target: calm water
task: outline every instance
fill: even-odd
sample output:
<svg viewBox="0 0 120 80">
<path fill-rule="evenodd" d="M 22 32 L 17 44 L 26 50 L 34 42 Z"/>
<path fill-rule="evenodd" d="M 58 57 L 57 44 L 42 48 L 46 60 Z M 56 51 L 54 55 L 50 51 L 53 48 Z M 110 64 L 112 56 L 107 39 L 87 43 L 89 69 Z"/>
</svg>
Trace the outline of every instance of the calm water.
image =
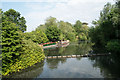
<svg viewBox="0 0 120 80">
<path fill-rule="evenodd" d="M 43 63 L 39 63 L 29 68 L 18 73 L 15 73 L 9 76 L 9 77 L 20 78 L 119 78 L 120 76 L 120 59 L 112 56 L 101 56 L 97 57 L 86 57 L 74 58 L 70 58 L 52 59 L 45 59 Z M 48 49 L 44 50 L 46 56 L 56 55 L 65 55 L 82 54 L 91 54 L 91 52 L 93 52 L 91 47 L 91 43 L 83 42 L 71 42 L 69 46 L 62 48 L 64 47 L 58 48 Z"/>
</svg>

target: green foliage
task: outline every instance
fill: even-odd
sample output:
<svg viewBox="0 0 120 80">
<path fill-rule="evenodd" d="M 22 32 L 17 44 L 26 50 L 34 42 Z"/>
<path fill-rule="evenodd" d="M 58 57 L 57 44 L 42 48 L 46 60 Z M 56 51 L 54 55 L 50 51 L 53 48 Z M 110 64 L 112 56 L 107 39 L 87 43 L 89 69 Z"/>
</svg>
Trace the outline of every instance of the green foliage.
<svg viewBox="0 0 120 80">
<path fill-rule="evenodd" d="M 53 17 L 52 18 L 51 16 L 47 18 L 46 21 L 45 25 L 46 27 L 53 26 L 57 26 L 58 24 L 57 23 L 57 19 Z"/>
<path fill-rule="evenodd" d="M 50 17 L 47 18 L 46 21 L 44 28 L 46 35 L 50 42 L 51 41 L 57 41 L 61 39 L 59 38 L 61 33 L 60 29 L 58 29 L 58 24 L 56 18 L 50 16 Z M 45 30 L 45 28 L 46 28 L 46 29 Z"/>
<path fill-rule="evenodd" d="M 81 40 L 89 40 L 88 31 L 89 29 L 87 25 L 82 25 L 82 23 L 78 20 L 75 25 L 70 24 L 72 23 L 62 21 L 58 22 L 56 19 L 56 18 L 50 16 L 50 17 L 46 19 L 46 23 L 37 27 L 36 30 L 42 30 L 46 34 L 48 39 L 51 41 L 64 40 L 68 40 L 73 41 L 77 40 L 76 37 L 77 35 L 79 38 Z M 60 35 L 58 31 L 58 34 L 57 31 L 56 32 L 55 31 L 56 28 L 56 30 L 57 30 L 57 29 L 58 27 L 60 31 Z M 84 36 L 80 34 L 84 33 L 85 35 Z M 51 28 L 56 27 L 53 29 Z M 81 36 L 78 36 L 79 34 Z M 82 38 L 79 37 L 82 36 Z M 55 38 L 54 40 L 52 39 Z"/>
<path fill-rule="evenodd" d="M 44 43 L 45 43 L 49 40 L 48 39 L 45 33 L 44 34 L 41 30 L 37 30 L 35 31 L 34 31 L 26 33 L 23 34 L 26 40 L 30 39 L 34 42 L 39 44 Z"/>
<path fill-rule="evenodd" d="M 56 19 L 56 18 L 49 16 L 51 17 L 47 18 L 45 24 L 41 25 L 36 28 L 36 30 L 42 30 L 42 31 L 46 33 L 44 34 L 46 34 L 48 39 L 51 41 L 64 40 L 62 39 L 67 40 L 74 41 L 77 39 L 75 38 L 76 34 L 75 36 L 76 33 L 71 23 L 62 21 L 58 22 Z"/>
<path fill-rule="evenodd" d="M 62 32 L 59 37 L 60 40 L 63 40 L 65 38 L 65 34 L 64 36 Z"/>
<path fill-rule="evenodd" d="M 2 22 L 2 70 L 4 74 L 7 70 L 8 68 L 9 70 L 10 63 L 14 63 L 19 57 L 20 56 L 20 52 L 19 52 L 21 49 L 21 40 L 18 33 L 19 27 L 20 26 L 16 26 L 16 24 L 6 21 Z"/>
<path fill-rule="evenodd" d="M 2 75 L 5 76 L 9 74 L 9 73 L 16 72 L 22 69 L 28 68 L 28 67 L 33 65 L 44 60 L 45 57 L 42 49 L 39 45 L 35 43 L 30 40 L 24 40 L 24 38 L 28 39 L 31 38 L 31 35 L 34 34 L 32 37 L 34 41 L 39 43 L 46 42 L 48 40 L 46 36 L 42 31 L 38 31 L 37 29 L 36 33 L 34 30 L 30 35 L 26 33 L 22 33 L 25 31 L 26 27 L 23 25 L 25 25 L 25 21 L 23 17 L 20 17 L 20 14 L 14 10 L 12 9 L 9 10 L 3 13 L 0 9 L 1 14 L 2 12 L 2 17 L 0 14 L 0 17 L 2 20 L 0 24 L 0 26 L 2 25 L 2 55 L 1 54 L 0 57 L 2 56 Z M 28 37 L 23 37 L 26 36 Z"/>
<path fill-rule="evenodd" d="M 80 33 L 78 36 L 79 40 L 83 41 L 87 40 L 87 36 L 83 33 Z"/>
<path fill-rule="evenodd" d="M 83 41 L 88 40 L 89 40 L 89 36 L 88 33 L 89 29 L 86 22 L 86 24 L 82 24 L 79 20 L 77 21 L 76 22 L 74 26 L 74 28 L 76 32 L 76 36 L 78 36 L 78 39 Z"/>
<path fill-rule="evenodd" d="M 60 33 L 61 33 L 59 29 L 55 26 L 49 26 L 48 28 L 47 26 L 46 32 L 47 38 L 51 41 L 58 41 L 59 39 Z"/>
<path fill-rule="evenodd" d="M 74 28 L 76 32 L 77 36 L 81 31 L 82 23 L 78 20 L 77 20 L 74 26 Z"/>
<path fill-rule="evenodd" d="M 93 41 L 95 41 L 95 43 L 99 44 L 97 45 L 102 44 L 101 46 L 105 46 L 108 40 L 109 42 L 110 39 L 114 39 L 115 37 L 115 28 L 114 28 L 112 19 L 113 15 L 114 6 L 113 6 L 109 3 L 107 3 L 104 8 L 102 12 L 99 14 L 101 15 L 99 20 L 97 21 L 96 22 L 95 27 L 96 25 L 95 29 L 93 28 L 94 29 L 94 33 L 91 32 L 92 37 L 93 35 L 95 36 L 93 37 L 92 38 Z M 95 21 L 94 22 L 95 24 Z"/>
<path fill-rule="evenodd" d="M 96 46 L 100 46 L 101 45 L 102 46 L 104 44 L 101 44 L 101 40 L 100 39 L 101 36 L 100 33 L 101 35 L 99 26 L 96 26 L 96 28 L 92 27 L 89 29 L 89 33 L 90 39 L 93 43 L 95 43 Z M 97 35 L 96 36 L 96 34 L 97 34 Z"/>
<path fill-rule="evenodd" d="M 93 23 L 95 26 L 96 27 L 92 27 L 89 32 L 89 36 L 91 37 L 92 42 L 95 42 L 95 45 L 98 46 L 98 45 L 100 46 L 108 49 L 108 51 L 110 51 L 114 53 L 114 52 L 116 53 L 120 51 L 119 46 L 120 45 L 118 41 L 120 40 L 120 34 L 119 36 L 120 30 L 120 17 L 119 19 L 120 15 L 120 1 L 116 1 L 116 4 L 112 5 L 109 3 L 108 3 L 105 5 L 103 10 L 101 11 L 99 20 L 93 21 Z"/>
<path fill-rule="evenodd" d="M 109 51 L 115 53 L 113 52 L 118 53 L 120 53 L 120 42 L 115 40 L 114 40 L 107 42 L 107 46 L 106 46 L 108 50 Z"/>
<path fill-rule="evenodd" d="M 1 8 L 0 10 L 0 77 L 2 77 L 2 35 L 1 37 L 2 33 L 1 35 L 2 31 L 2 23 L 1 25 L 2 21 L 2 15 L 3 13 Z"/>
<path fill-rule="evenodd" d="M 84 41 L 89 40 L 89 36 L 88 33 L 89 29 L 87 25 L 82 25 L 80 28 L 80 32 L 78 34 L 78 39 Z"/>
<path fill-rule="evenodd" d="M 5 73 L 2 74 L 4 75 L 8 75 L 10 73 L 14 72 L 18 72 L 23 69 L 30 67 L 28 66 L 33 66 L 35 64 L 44 60 L 45 56 L 41 47 L 35 43 L 30 40 L 22 40 L 22 45 L 23 43 L 22 47 L 21 52 L 22 50 L 22 53 L 19 58 L 19 60 L 18 60 L 14 63 L 10 63 L 10 64 L 9 68 L 7 68 Z"/>
<path fill-rule="evenodd" d="M 47 25 L 41 25 L 37 27 L 36 30 L 40 30 L 45 33 L 47 27 L 45 26 Z"/>
<path fill-rule="evenodd" d="M 66 38 L 71 41 L 75 41 L 76 40 L 75 35 L 74 33 L 67 33 Z"/>
<path fill-rule="evenodd" d="M 3 20 L 8 20 L 9 21 L 17 24 L 18 26 L 19 24 L 19 28 L 22 32 L 26 31 L 26 27 L 28 27 L 24 24 L 26 24 L 25 18 L 20 16 L 21 14 L 13 9 L 9 9 L 8 11 L 4 12 L 4 15 L 2 20 L 5 21 Z"/>
<path fill-rule="evenodd" d="M 60 39 L 63 40 L 63 39 L 67 40 L 67 39 L 71 41 L 75 41 L 75 31 L 71 24 L 67 22 L 61 21 L 58 23 L 60 25 L 58 27 L 61 31 Z"/>
</svg>

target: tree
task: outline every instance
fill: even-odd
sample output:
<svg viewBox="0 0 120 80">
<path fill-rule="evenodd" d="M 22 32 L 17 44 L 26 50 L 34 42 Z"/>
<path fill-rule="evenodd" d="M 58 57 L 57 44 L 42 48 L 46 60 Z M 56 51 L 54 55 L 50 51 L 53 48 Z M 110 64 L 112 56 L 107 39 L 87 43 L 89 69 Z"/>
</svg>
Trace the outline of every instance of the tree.
<svg viewBox="0 0 120 80">
<path fill-rule="evenodd" d="M 39 26 L 35 29 L 38 30 L 40 30 L 44 32 L 45 33 L 47 26 L 46 28 L 46 24 L 45 26 L 44 24 Z"/>
<path fill-rule="evenodd" d="M 2 33 L 1 35 L 2 31 L 2 23 L 1 25 L 2 21 L 2 17 L 3 13 L 2 9 L 0 9 L 0 53 L 2 53 L 2 35 L 1 37 Z M 0 54 L 0 75 L 3 75 L 2 74 L 2 54 Z M 3 76 L 0 76 L 1 77 Z"/>
<path fill-rule="evenodd" d="M 82 26 L 82 23 L 78 20 L 77 20 L 74 26 L 75 32 L 76 30 L 77 35 L 82 31 L 80 30 Z"/>
<path fill-rule="evenodd" d="M 120 1 L 118 0 L 116 0 L 116 10 L 115 8 L 116 15 L 115 13 L 113 20 L 114 18 L 113 22 L 114 20 L 114 25 L 115 25 L 117 30 L 116 31 L 117 40 L 118 38 L 120 41 L 120 33 L 119 35 L 120 31 Z"/>
<path fill-rule="evenodd" d="M 19 18 L 15 16 L 19 16 L 20 17 L 18 12 L 18 14 L 13 10 L 14 11 L 10 11 L 2 13 L 2 17 L 0 14 L 0 17 L 2 20 L 0 24 L 0 27 L 2 24 L 2 40 L 1 38 L 2 42 L 2 49 L 1 48 L 0 50 L 2 50 L 2 74 L 4 76 L 8 75 L 9 73 L 16 72 L 22 69 L 28 68 L 28 67 L 33 65 L 39 62 L 44 60 L 45 56 L 41 47 L 37 44 L 30 40 L 26 40 L 24 39 L 24 35 L 26 35 L 26 33 L 24 33 L 21 31 L 25 30 L 21 28 L 21 25 L 24 24 L 23 18 L 21 18 L 23 17 Z M 31 38 L 31 36 L 33 36 L 33 38 L 32 38 L 35 42 L 40 43 L 46 41 L 47 39 L 46 35 L 41 31 L 33 31 L 34 35 L 33 35 L 27 35 L 27 39 Z M 19 20 L 21 21 L 16 21 Z M 0 11 L 1 13 L 1 9 Z M 0 68 L 1 70 L 1 66 Z M 0 56 L 1 57 L 1 54 Z M 1 58 L 0 59 L 1 61 Z"/>
<path fill-rule="evenodd" d="M 116 3 L 112 5 L 109 3 L 106 4 L 103 9 L 100 13 L 100 17 L 99 20 L 93 22 L 95 25 L 96 26 L 90 29 L 90 33 L 89 33 L 91 37 L 91 39 L 94 43 L 95 41 L 95 44 L 107 49 L 109 51 L 115 53 L 119 53 L 120 51 L 119 47 L 120 43 L 120 34 L 119 36 L 120 28 L 120 1 L 116 1 Z"/>
<path fill-rule="evenodd" d="M 45 22 L 46 27 L 53 26 L 57 26 L 57 19 L 53 17 L 50 16 L 50 18 L 49 16 L 46 20 L 46 24 Z"/>
<path fill-rule="evenodd" d="M 57 27 L 61 30 L 61 34 L 60 37 L 63 41 L 63 39 L 67 39 L 73 41 L 75 40 L 75 31 L 71 24 L 67 22 L 61 21 L 57 24 L 60 25 Z"/>
<path fill-rule="evenodd" d="M 24 33 L 22 34 L 24 35 L 26 40 L 27 40 L 31 39 L 32 41 L 39 44 L 44 43 L 48 41 L 48 39 L 46 35 L 43 31 L 39 30 L 35 30 L 35 31 Z"/>
<path fill-rule="evenodd" d="M 19 26 L 15 26 L 17 25 L 8 21 L 4 21 L 3 23 L 2 21 L 2 69 L 3 73 L 7 71 L 7 69 L 9 69 L 10 64 L 15 62 L 18 58 L 20 54 L 21 44 L 21 40 L 19 34 L 18 35 Z"/>
<path fill-rule="evenodd" d="M 60 33 L 61 33 L 57 26 L 49 26 L 48 28 L 47 26 L 46 33 L 47 37 L 49 40 L 50 41 L 58 41 L 59 39 Z"/>
<path fill-rule="evenodd" d="M 113 7 L 110 3 L 107 3 L 104 7 L 104 9 L 100 12 L 100 16 L 99 20 L 95 22 L 94 20 L 93 22 L 95 25 L 94 33 L 90 33 L 95 36 L 91 38 L 93 39 L 91 40 L 94 40 L 98 45 L 101 44 L 101 46 L 105 46 L 107 42 L 108 41 L 113 38 L 115 37 L 115 32 L 114 34 L 115 28 L 113 27 L 113 23 L 112 19 L 113 15 L 114 11 L 113 13 L 114 9 L 114 5 Z"/>
<path fill-rule="evenodd" d="M 8 11 L 4 12 L 4 16 L 3 21 L 7 19 L 9 21 L 14 23 L 19 26 L 19 28 L 22 32 L 26 31 L 26 26 L 27 28 L 26 23 L 26 22 L 25 18 L 20 16 L 21 14 L 13 9 L 9 9 Z"/>
</svg>

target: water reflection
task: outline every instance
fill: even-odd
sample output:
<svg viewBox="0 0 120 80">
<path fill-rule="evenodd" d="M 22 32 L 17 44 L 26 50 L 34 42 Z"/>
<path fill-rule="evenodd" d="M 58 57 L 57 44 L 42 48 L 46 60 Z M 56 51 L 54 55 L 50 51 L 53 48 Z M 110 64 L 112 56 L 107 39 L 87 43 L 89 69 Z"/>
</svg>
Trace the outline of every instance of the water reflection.
<svg viewBox="0 0 120 80">
<path fill-rule="evenodd" d="M 96 57 L 98 56 L 92 57 L 86 57 L 70 58 L 46 59 L 45 60 L 43 63 L 39 63 L 34 66 L 24 70 L 18 73 L 15 73 L 9 76 L 9 77 L 20 78 L 53 78 L 112 78 L 120 77 L 120 60 L 119 58 L 120 56 L 110 55 L 112 56 L 102 56 Z M 52 49 L 48 49 L 44 50 L 46 56 L 58 56 L 63 55 L 61 56 L 68 55 L 75 55 L 86 54 L 91 53 L 89 52 L 96 49 L 94 49 L 91 48 L 92 44 L 87 42 L 71 42 L 69 46 L 65 47 L 56 48 Z M 97 48 L 96 51 L 92 51 L 98 53 L 104 53 L 99 51 L 102 49 L 97 50 Z M 98 51 L 100 52 L 97 52 Z"/>
<path fill-rule="evenodd" d="M 93 65 L 93 67 L 100 68 L 101 74 L 102 76 L 103 74 L 104 78 L 120 78 L 120 60 L 118 56 L 116 57 L 112 55 L 108 56 L 98 57 L 90 57 L 89 59 L 94 62 Z"/>
<path fill-rule="evenodd" d="M 70 55 L 74 55 L 87 54 L 89 53 L 89 51 L 93 50 L 91 49 L 92 43 L 84 42 L 71 42 L 69 46 L 65 47 L 56 48 L 50 49 L 45 49 L 44 52 L 45 50 L 45 55 L 48 56 L 57 56 Z"/>
<path fill-rule="evenodd" d="M 64 63 L 66 66 L 66 63 L 69 68 L 69 66 L 73 66 L 72 64 L 73 64 L 72 62 L 73 62 L 79 65 L 79 66 L 83 65 L 85 67 L 81 67 L 79 68 L 86 69 L 84 76 L 81 76 L 82 78 L 91 77 L 96 77 L 113 78 L 120 77 L 120 58 L 119 60 L 120 55 L 119 58 L 117 54 L 117 56 L 113 55 L 109 56 L 105 56 L 95 57 L 97 56 L 93 57 L 89 57 L 88 63 L 86 62 L 88 61 L 84 61 L 83 64 L 79 64 L 79 61 L 82 62 L 82 59 L 85 59 L 81 57 L 77 58 L 75 59 L 77 60 L 74 60 L 69 63 L 67 62 L 68 60 L 69 59 L 65 59 L 65 63 Z M 71 44 L 65 48 L 61 48 L 63 47 L 55 49 L 47 50 L 46 55 L 48 56 L 55 55 L 53 56 L 60 55 L 74 55 L 87 54 L 91 52 L 89 51 L 94 51 L 92 52 L 98 54 L 103 53 L 101 54 L 106 53 L 108 52 L 104 49 L 100 48 L 92 48 L 92 43 L 84 42 L 71 42 L 73 43 L 69 43 Z M 52 66 L 53 69 L 59 70 L 60 64 L 59 58 L 57 62 L 57 59 L 51 59 L 53 60 L 48 59 L 47 62 L 51 61 L 51 66 L 49 65 L 48 64 L 49 68 Z M 80 78 L 81 77 L 79 76 L 83 74 L 80 74 L 76 71 L 77 72 L 73 74 L 75 74 L 77 74 L 73 76 L 73 75 L 70 76 L 76 77 L 75 76 Z M 89 75 L 90 76 L 87 76 L 89 71 L 89 70 L 93 70 L 93 72 L 95 68 L 95 70 L 96 76 L 93 76 L 94 73 L 91 71 Z M 72 74 L 72 73 L 69 72 L 71 70 L 75 70 L 73 69 L 77 68 L 77 65 L 68 70 L 69 73 Z M 89 65 L 86 66 L 86 64 L 90 64 L 92 65 L 92 68 L 90 68 L 91 66 Z M 82 73 L 81 70 L 80 71 L 79 69 L 80 73 Z M 65 75 L 64 71 L 63 74 Z M 68 77 L 67 73 L 66 76 Z M 56 65 L 53 64 L 56 63 Z M 69 65 L 70 63 L 71 63 L 71 65 Z M 66 68 L 65 66 L 63 67 Z M 43 77 L 45 76 L 40 76 Z M 59 77 L 61 76 L 56 76 Z M 62 63 L 61 65 L 63 65 Z M 55 74 L 57 74 L 56 72 Z M 54 75 L 53 77 L 55 77 Z M 66 73 L 66 70 L 65 71 Z"/>
<path fill-rule="evenodd" d="M 59 63 L 63 63 L 62 64 L 66 62 L 66 58 L 63 58 L 59 59 L 46 59 L 47 65 L 50 69 L 57 69 Z"/>
<path fill-rule="evenodd" d="M 52 63 L 52 62 L 55 63 L 56 60 L 57 59 L 47 59 L 51 61 L 52 61 L 51 63 L 53 65 L 49 66 L 48 64 L 50 64 L 46 62 L 44 66 L 44 70 L 42 74 L 37 77 L 40 78 L 103 78 L 101 74 L 100 73 L 99 69 L 97 69 L 93 68 L 92 64 L 89 60 L 88 58 L 81 58 L 81 60 L 77 60 L 76 58 L 66 58 L 66 61 L 62 63 L 61 61 L 57 64 L 58 66 L 56 67 L 56 63 L 55 65 L 53 64 Z"/>
</svg>

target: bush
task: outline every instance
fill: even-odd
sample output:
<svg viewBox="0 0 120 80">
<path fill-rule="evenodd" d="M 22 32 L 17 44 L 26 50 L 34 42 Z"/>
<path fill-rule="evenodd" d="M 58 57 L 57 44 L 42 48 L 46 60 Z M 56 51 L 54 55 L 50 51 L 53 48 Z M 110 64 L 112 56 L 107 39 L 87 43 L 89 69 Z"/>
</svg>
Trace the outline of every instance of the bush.
<svg viewBox="0 0 120 80">
<path fill-rule="evenodd" d="M 23 34 L 25 38 L 25 39 L 29 40 L 30 39 L 34 42 L 39 44 L 48 42 L 48 39 L 46 35 L 43 31 L 39 30 L 35 30 L 37 31 L 33 31 L 28 33 L 23 33 Z"/>
<path fill-rule="evenodd" d="M 120 53 L 120 45 L 119 41 L 114 40 L 112 41 L 107 42 L 107 46 L 106 46 L 108 50 L 108 51 L 116 53 Z"/>
<path fill-rule="evenodd" d="M 7 68 L 8 70 L 11 62 L 12 63 L 16 62 L 16 61 L 19 57 L 21 55 L 20 52 L 22 46 L 21 45 L 21 41 L 20 37 L 18 33 L 19 28 L 20 27 L 16 26 L 16 24 L 8 22 L 9 21 L 4 21 L 6 22 L 2 22 L 2 72 L 3 74 L 7 72 Z"/>
<path fill-rule="evenodd" d="M 3 74 L 4 75 L 8 75 L 10 73 L 14 72 L 18 72 L 23 69 L 27 68 L 34 65 L 35 64 L 44 60 L 45 56 L 41 47 L 35 43 L 30 40 L 23 40 L 22 43 L 23 44 L 22 47 L 23 45 L 22 50 L 22 54 L 20 56 L 19 61 L 18 59 L 15 63 L 11 63 L 10 66 L 10 68 L 6 70 L 8 71 Z"/>
</svg>

